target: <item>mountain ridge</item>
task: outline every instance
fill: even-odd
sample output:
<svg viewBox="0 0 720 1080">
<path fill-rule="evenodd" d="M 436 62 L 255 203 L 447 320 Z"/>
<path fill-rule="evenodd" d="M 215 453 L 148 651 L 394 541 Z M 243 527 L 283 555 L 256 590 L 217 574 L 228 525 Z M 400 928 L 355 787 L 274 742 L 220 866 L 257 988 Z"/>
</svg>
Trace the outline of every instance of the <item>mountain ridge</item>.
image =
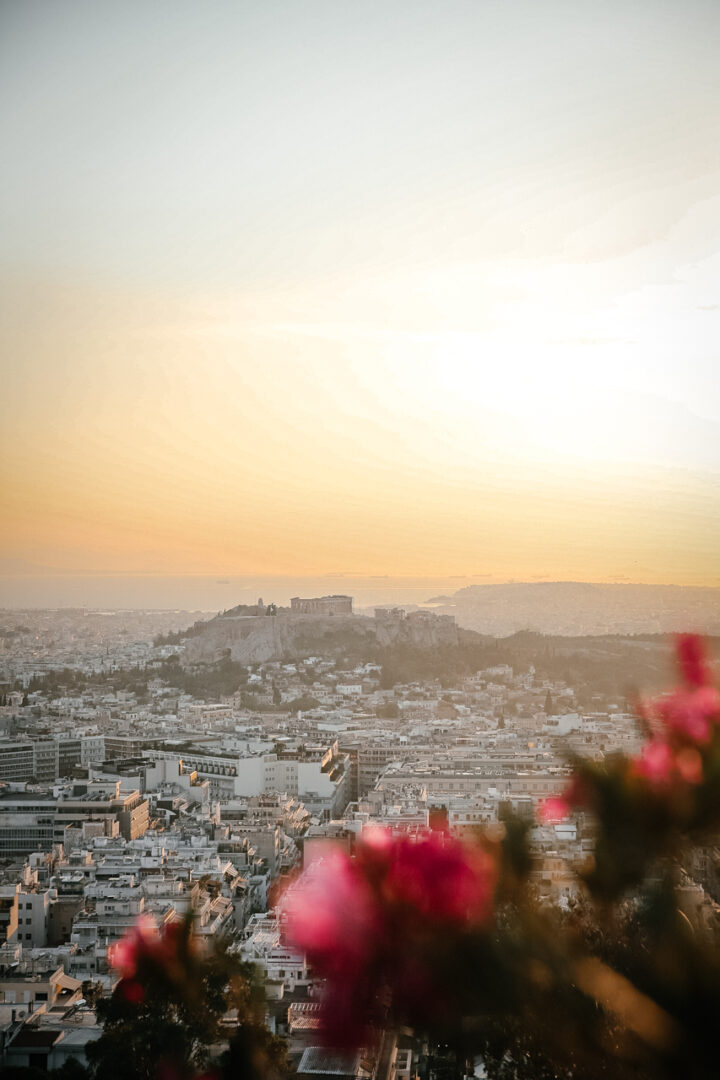
<svg viewBox="0 0 720 1080">
<path fill-rule="evenodd" d="M 711 586 L 655 585 L 636 583 L 555 582 L 509 582 L 501 584 L 476 584 L 463 587 L 450 596 L 440 595 L 425 601 L 435 613 L 453 615 L 460 627 L 495 636 L 506 636 L 521 630 L 533 630 L 541 633 L 579 635 L 605 634 L 664 633 L 690 630 L 705 633 L 720 633 L 720 588 Z"/>
</svg>

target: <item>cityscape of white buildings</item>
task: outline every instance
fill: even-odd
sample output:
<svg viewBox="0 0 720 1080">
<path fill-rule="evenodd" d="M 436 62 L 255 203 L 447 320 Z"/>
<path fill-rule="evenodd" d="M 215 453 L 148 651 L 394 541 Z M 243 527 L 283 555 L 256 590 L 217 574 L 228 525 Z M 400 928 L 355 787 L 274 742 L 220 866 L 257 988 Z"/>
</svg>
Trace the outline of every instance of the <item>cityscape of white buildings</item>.
<svg viewBox="0 0 720 1080">
<path fill-rule="evenodd" d="M 71 1056 L 83 1061 L 85 1045 L 100 1034 L 86 992 L 92 984 L 109 993 L 115 981 L 107 951 L 144 912 L 164 923 L 192 909 L 196 933 L 205 938 L 223 937 L 264 972 L 270 1028 L 285 1037 L 300 1074 L 306 1072 L 317 1029 L 317 987 L 305 960 L 283 940 L 281 908 L 272 906 L 273 887 L 289 870 L 322 857 L 329 843 L 351 850 L 368 825 L 420 833 L 439 822 L 461 837 L 512 812 L 532 820 L 533 880 L 540 894 L 561 899 L 575 888 L 568 867 L 589 852 L 593 836 L 582 816 L 554 826 L 538 824 L 537 809 L 567 782 L 569 749 L 600 757 L 616 750 L 636 751 L 643 737 L 622 702 L 597 697 L 592 710 L 579 707 L 573 686 L 503 664 L 443 684 L 431 679 L 386 687 L 378 664 L 344 665 L 328 655 L 250 665 L 242 688 L 197 698 L 168 680 L 168 657 L 183 646 L 152 641 L 192 619 L 123 612 L 114 625 L 111 613 L 5 612 L 0 621 L 0 937 L 0 1060 L 5 1064 L 58 1067 Z M 396 1046 L 392 1057 L 395 1080 L 411 1075 L 412 1053 Z M 137 689 L 116 689 L 111 674 L 132 670 Z M 710 902 L 702 887 L 687 886 L 697 909 Z"/>
</svg>

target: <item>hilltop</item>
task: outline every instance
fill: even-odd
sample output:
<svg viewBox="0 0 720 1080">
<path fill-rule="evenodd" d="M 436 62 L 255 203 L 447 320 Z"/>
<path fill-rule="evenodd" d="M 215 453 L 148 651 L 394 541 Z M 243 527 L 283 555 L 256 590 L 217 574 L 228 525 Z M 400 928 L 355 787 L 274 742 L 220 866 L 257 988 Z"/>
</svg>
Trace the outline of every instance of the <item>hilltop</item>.
<svg viewBox="0 0 720 1080">
<path fill-rule="evenodd" d="M 377 649 L 392 646 L 405 646 L 425 650 L 458 646 L 458 630 L 453 619 L 424 611 L 413 612 L 406 616 L 369 617 L 360 615 L 321 615 L 291 614 L 285 609 L 279 609 L 276 615 L 249 614 L 238 607 L 194 627 L 191 636 L 187 639 L 182 662 L 189 666 L 201 663 L 213 663 L 225 658 L 245 664 L 281 660 L 294 660 L 316 655 L 348 655 L 366 659 L 374 656 Z"/>
</svg>

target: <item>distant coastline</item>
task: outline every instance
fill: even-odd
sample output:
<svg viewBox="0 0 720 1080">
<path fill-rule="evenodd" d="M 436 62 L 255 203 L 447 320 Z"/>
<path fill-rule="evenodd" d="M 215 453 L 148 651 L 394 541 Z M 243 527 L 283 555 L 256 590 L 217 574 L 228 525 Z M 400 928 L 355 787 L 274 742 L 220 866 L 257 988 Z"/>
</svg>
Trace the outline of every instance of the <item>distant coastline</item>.
<svg viewBox="0 0 720 1080">
<path fill-rule="evenodd" d="M 157 609 L 219 612 L 240 603 L 255 603 L 260 596 L 268 603 L 288 604 L 293 595 L 323 595 L 340 591 L 353 595 L 357 608 L 388 604 L 422 604 L 437 593 L 450 594 L 474 579 L 409 578 L 405 579 L 382 578 L 378 579 L 336 575 L 302 577 L 189 575 L 183 576 L 137 575 L 78 575 L 70 573 L 48 573 L 22 574 L 0 575 L 0 608 L 50 608 L 63 607 Z"/>
<path fill-rule="evenodd" d="M 320 596 L 338 592 L 353 596 L 356 614 L 371 614 L 375 606 L 425 607 L 437 614 L 453 615 L 460 627 L 500 637 L 525 629 L 553 635 L 649 634 L 687 630 L 715 634 L 720 633 L 720 587 L 559 581 L 468 584 L 468 579 L 377 578 L 330 575 L 322 577 L 219 577 L 207 575 L 168 576 L 152 575 L 14 575 L 0 576 L 0 608 L 25 609 L 75 608 L 93 610 L 183 611 L 196 618 L 206 618 L 241 604 L 255 604 L 258 599 L 286 607 L 293 595 Z"/>
</svg>

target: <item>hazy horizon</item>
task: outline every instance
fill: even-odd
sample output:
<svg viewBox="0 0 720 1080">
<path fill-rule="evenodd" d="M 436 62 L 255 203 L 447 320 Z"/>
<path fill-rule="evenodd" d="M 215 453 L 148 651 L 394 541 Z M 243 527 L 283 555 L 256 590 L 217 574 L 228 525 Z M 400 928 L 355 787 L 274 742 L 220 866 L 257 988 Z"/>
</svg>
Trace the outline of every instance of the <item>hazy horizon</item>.
<svg viewBox="0 0 720 1080">
<path fill-rule="evenodd" d="M 413 579 L 384 576 L 366 577 L 343 575 L 238 577 L 217 578 L 211 575 L 138 575 L 117 573 L 113 575 L 30 575 L 26 574 L 0 575 L 0 607 L 10 610 L 72 608 L 129 610 L 184 610 L 191 612 L 215 613 L 241 604 L 254 604 L 260 596 L 264 601 L 287 605 L 293 595 L 324 595 L 338 593 L 353 595 L 355 610 L 387 605 L 424 605 L 440 596 L 451 596 L 468 586 L 611 585 L 646 588 L 698 590 L 709 587 L 623 581 L 601 582 L 537 579 L 529 581 L 489 579 L 488 575 L 455 576 L 447 579 L 431 578 Z"/>
</svg>

